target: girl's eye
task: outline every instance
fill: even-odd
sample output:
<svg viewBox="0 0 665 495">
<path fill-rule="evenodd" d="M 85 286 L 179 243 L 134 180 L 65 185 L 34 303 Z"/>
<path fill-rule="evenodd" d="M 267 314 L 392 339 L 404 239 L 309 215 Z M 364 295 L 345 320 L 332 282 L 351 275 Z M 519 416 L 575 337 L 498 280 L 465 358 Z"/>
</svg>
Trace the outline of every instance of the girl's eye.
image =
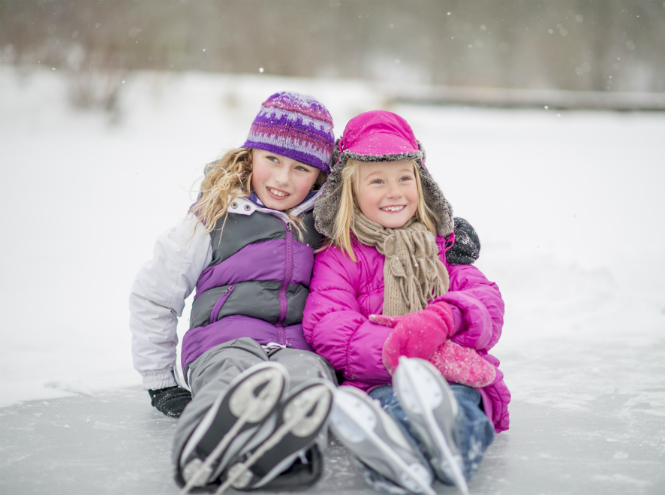
<svg viewBox="0 0 665 495">
<path fill-rule="evenodd" d="M 309 172 L 309 170 L 302 166 L 296 166 L 295 169 L 299 171 Z"/>
<path fill-rule="evenodd" d="M 380 179 L 376 179 L 372 181 L 371 184 L 381 184 L 382 182 L 382 180 Z"/>
<path fill-rule="evenodd" d="M 273 163 L 278 163 L 278 159 L 275 156 L 269 155 L 266 158 L 269 160 L 275 162 Z"/>
<path fill-rule="evenodd" d="M 408 176 L 405 176 L 400 179 L 402 181 L 407 181 L 412 180 L 412 177 Z"/>
</svg>

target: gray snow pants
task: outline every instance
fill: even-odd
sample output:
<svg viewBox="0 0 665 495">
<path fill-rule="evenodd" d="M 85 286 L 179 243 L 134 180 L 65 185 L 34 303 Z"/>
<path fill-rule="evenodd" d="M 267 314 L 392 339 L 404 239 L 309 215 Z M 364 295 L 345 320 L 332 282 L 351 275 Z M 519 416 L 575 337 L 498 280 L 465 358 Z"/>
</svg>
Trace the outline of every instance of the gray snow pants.
<svg viewBox="0 0 665 495">
<path fill-rule="evenodd" d="M 180 456 L 189 437 L 214 402 L 236 376 L 252 366 L 265 361 L 276 361 L 283 365 L 289 373 L 291 389 L 311 379 L 320 378 L 326 379 L 337 385 L 335 373 L 330 364 L 322 357 L 312 352 L 290 348 L 280 348 L 269 351 L 264 350 L 254 339 L 244 337 L 221 344 L 207 351 L 189 365 L 185 371 L 192 394 L 192 400 L 185 408 L 179 420 L 176 430 L 172 458 L 174 467 L 177 473 Z"/>
</svg>

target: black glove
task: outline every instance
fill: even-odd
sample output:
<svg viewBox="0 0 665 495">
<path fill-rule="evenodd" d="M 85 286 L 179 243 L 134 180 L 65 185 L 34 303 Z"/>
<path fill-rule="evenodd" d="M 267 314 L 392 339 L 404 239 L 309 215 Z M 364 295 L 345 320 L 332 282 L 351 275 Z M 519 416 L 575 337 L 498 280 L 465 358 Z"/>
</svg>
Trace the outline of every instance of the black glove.
<svg viewBox="0 0 665 495">
<path fill-rule="evenodd" d="M 178 386 L 174 386 L 157 390 L 150 390 L 148 391 L 151 398 L 151 404 L 159 411 L 169 417 L 178 418 L 181 414 L 185 407 L 191 400 L 191 393 L 187 390 Z"/>
<path fill-rule="evenodd" d="M 448 262 L 453 265 L 472 264 L 479 258 L 480 247 L 481 247 L 479 238 L 472 225 L 462 218 L 456 217 L 454 221 L 455 244 L 446 253 L 446 257 Z"/>
</svg>

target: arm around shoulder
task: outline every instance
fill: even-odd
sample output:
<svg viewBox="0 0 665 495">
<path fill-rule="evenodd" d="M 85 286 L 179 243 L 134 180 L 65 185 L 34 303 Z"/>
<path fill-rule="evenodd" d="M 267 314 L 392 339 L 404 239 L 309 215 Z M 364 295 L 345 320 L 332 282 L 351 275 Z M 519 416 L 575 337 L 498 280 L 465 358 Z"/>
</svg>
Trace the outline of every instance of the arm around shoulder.
<svg viewBox="0 0 665 495">
<path fill-rule="evenodd" d="M 195 219 L 187 219 L 164 233 L 156 241 L 152 259 L 143 265 L 134 282 L 129 298 L 130 320 L 130 329 L 132 333 L 132 350 L 134 367 L 143 376 L 143 388 L 155 390 L 177 385 L 173 373 L 176 365 L 177 325 L 177 318 L 181 316 L 185 305 L 185 299 L 191 294 L 201 273 L 211 261 L 210 236 L 204 233 L 204 227 L 197 223 L 195 231 Z"/>
</svg>

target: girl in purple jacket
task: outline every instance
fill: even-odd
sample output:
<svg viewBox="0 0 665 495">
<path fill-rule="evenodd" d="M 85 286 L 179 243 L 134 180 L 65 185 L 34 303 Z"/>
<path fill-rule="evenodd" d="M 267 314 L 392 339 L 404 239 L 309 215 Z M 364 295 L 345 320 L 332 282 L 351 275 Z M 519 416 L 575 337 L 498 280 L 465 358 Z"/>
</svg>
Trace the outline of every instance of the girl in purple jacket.
<svg viewBox="0 0 665 495">
<path fill-rule="evenodd" d="M 191 208 L 188 220 L 163 234 L 156 244 L 153 259 L 142 267 L 132 289 L 130 300 L 133 359 L 154 406 L 169 417 L 180 417 L 174 438 L 173 461 L 176 481 L 185 489 L 220 485 L 217 494 L 228 488 L 288 487 L 313 483 L 322 472 L 321 450 L 325 445 L 325 426 L 331 406 L 335 374 L 327 361 L 314 353 L 303 337 L 301 322 L 313 266 L 314 250 L 322 241 L 313 224 L 312 209 L 328 173 L 334 140 L 331 114 L 315 98 L 283 91 L 266 99 L 252 125 L 246 142 L 207 167 L 199 199 Z M 177 317 L 181 316 L 187 296 L 196 288 L 189 329 L 183 337 L 181 367 L 192 394 L 177 385 L 173 371 L 176 367 Z"/>
<path fill-rule="evenodd" d="M 445 255 L 455 242 L 452 208 L 424 165 L 425 154 L 407 122 L 393 112 L 371 111 L 352 118 L 334 147 L 332 175 L 314 209 L 316 229 L 329 238 L 329 246 L 317 254 L 303 321 L 304 336 L 318 354 L 328 359 L 346 386 L 337 390 L 331 424 L 337 436 L 368 469 L 364 469 L 366 479 L 377 489 L 391 493 L 408 492 L 434 493 L 431 486 L 434 477 L 467 493 L 466 481 L 478 468 L 484 452 L 496 433 L 507 429 L 510 394 L 498 369 L 499 361 L 488 353 L 500 338 L 505 308 L 498 287 L 472 265 L 452 265 Z"/>
</svg>

